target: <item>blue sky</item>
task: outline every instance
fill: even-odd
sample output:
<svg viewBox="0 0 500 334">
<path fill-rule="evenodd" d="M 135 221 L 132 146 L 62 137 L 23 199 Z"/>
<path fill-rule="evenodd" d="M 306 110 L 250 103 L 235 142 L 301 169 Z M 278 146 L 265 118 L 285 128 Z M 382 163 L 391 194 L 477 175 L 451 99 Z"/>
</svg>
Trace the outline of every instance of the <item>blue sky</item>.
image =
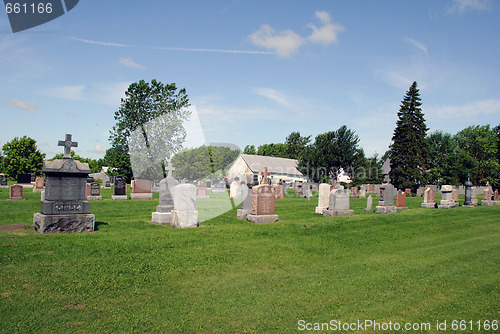
<svg viewBox="0 0 500 334">
<path fill-rule="evenodd" d="M 186 88 L 192 105 L 196 108 L 207 143 L 222 142 L 236 144 L 242 149 L 245 145 L 283 142 L 292 131 L 313 136 L 346 125 L 357 133 L 366 154 L 384 153 L 390 143 L 400 102 L 413 81 L 418 83 L 423 103 L 422 107 L 430 131 L 440 130 L 454 133 L 470 125 L 500 123 L 500 41 L 500 3 L 492 0 L 400 1 L 91 1 L 82 0 L 73 10 L 50 22 L 22 32 L 12 33 L 6 13 L 0 12 L 0 146 L 17 136 L 27 135 L 37 140 L 39 148 L 49 158 L 63 150 L 56 144 L 69 132 L 79 144 L 76 153 L 86 157 L 101 158 L 109 146 L 108 139 L 121 98 L 131 82 L 154 79 Z"/>
</svg>

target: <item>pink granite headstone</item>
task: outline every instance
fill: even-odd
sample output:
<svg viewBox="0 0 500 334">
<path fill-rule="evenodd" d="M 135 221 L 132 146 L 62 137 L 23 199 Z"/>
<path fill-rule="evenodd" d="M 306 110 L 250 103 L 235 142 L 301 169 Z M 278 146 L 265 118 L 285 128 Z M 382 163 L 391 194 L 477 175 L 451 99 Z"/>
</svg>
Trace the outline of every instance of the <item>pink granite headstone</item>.
<svg viewBox="0 0 500 334">
<path fill-rule="evenodd" d="M 151 182 L 150 180 L 140 179 L 136 179 L 132 184 L 132 193 L 151 193 Z"/>
<path fill-rule="evenodd" d="M 252 188 L 252 209 L 251 211 L 252 215 L 274 215 L 275 211 L 275 192 L 273 186 L 265 184 L 261 184 Z"/>
<path fill-rule="evenodd" d="M 399 209 L 400 208 L 406 207 L 406 192 L 401 192 L 403 193 L 397 194 L 396 199 L 396 205 Z"/>
<path fill-rule="evenodd" d="M 23 200 L 23 186 L 16 184 L 17 185 L 12 185 L 10 188 L 10 200 Z"/>
</svg>

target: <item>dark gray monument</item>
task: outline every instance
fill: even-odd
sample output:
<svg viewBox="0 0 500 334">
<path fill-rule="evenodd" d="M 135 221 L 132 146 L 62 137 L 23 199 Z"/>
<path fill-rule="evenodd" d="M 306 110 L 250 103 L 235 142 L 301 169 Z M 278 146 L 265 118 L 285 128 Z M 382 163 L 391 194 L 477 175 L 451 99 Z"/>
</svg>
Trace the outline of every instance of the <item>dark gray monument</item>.
<svg viewBox="0 0 500 334">
<path fill-rule="evenodd" d="M 17 184 L 21 184 L 24 187 L 32 187 L 31 180 L 31 173 L 19 173 L 17 177 Z"/>
<path fill-rule="evenodd" d="M 127 198 L 127 185 L 125 176 L 115 176 L 114 179 L 114 191 L 112 197 L 113 200 L 126 200 Z"/>
<path fill-rule="evenodd" d="M 379 203 L 377 207 L 376 205 L 375 211 L 376 213 L 387 214 L 396 214 L 397 212 L 396 206 L 394 206 L 394 198 L 396 190 L 392 184 L 384 184 L 380 186 L 380 192 Z"/>
<path fill-rule="evenodd" d="M 45 161 L 42 170 L 45 174 L 46 178 L 45 183 L 46 187 L 45 192 L 45 199 L 41 200 L 41 213 L 34 213 L 33 225 L 36 231 L 43 233 L 87 232 L 94 230 L 95 215 L 90 214 L 89 203 L 86 199 L 86 180 L 90 170 L 88 164 L 73 160 L 70 156 L 71 147 L 77 147 L 77 143 L 71 140 L 71 135 L 67 133 L 65 141 L 59 141 L 59 146 L 65 146 L 65 153 L 62 159 L 58 159 L 51 161 Z"/>
<path fill-rule="evenodd" d="M 102 196 L 100 194 L 100 184 L 97 182 L 92 182 L 90 185 L 90 194 L 87 198 L 87 200 L 102 200 Z"/>
<path fill-rule="evenodd" d="M 468 179 L 465 183 L 464 185 L 465 187 L 465 199 L 464 206 L 467 207 L 474 207 L 472 200 L 472 195 L 473 191 L 472 188 L 472 184 L 470 180 L 470 174 L 468 174 Z"/>
<path fill-rule="evenodd" d="M 0 187 L 5 187 L 5 189 L 8 185 L 8 181 L 6 177 L 5 178 L 4 174 L 0 174 Z"/>
</svg>

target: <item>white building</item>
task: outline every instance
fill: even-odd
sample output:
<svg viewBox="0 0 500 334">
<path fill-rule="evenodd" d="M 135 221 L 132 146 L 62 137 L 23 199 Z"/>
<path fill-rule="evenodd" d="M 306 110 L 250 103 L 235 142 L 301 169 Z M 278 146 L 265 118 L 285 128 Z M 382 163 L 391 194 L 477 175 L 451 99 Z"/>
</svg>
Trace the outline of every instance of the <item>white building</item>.
<svg viewBox="0 0 500 334">
<path fill-rule="evenodd" d="M 280 182 L 280 180 L 286 182 L 303 181 L 307 181 L 307 179 L 297 168 L 298 161 L 294 159 L 290 159 L 264 156 L 243 154 L 240 155 L 229 168 L 228 173 L 228 179 L 233 179 L 238 176 L 241 181 L 253 182 L 254 178 L 254 175 L 258 176 L 259 184 L 261 177 L 260 173 L 266 166 L 273 184 Z"/>
</svg>

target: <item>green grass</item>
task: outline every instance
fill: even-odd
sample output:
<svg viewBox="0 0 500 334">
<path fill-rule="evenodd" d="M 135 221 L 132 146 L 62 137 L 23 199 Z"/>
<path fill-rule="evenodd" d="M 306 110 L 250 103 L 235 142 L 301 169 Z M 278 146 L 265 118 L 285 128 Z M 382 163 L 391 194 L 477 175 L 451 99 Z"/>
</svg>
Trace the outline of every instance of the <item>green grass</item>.
<svg viewBox="0 0 500 334">
<path fill-rule="evenodd" d="M 257 225 L 236 218 L 236 208 L 211 220 L 203 221 L 197 229 L 174 229 L 149 223 L 158 201 L 157 193 L 154 200 L 130 201 L 110 201 L 111 190 L 103 190 L 102 195 L 107 200 L 91 202 L 91 212 L 96 215 L 97 230 L 92 233 L 40 235 L 31 226 L 33 213 L 40 211 L 39 194 L 26 191 L 24 201 L 7 201 L 8 189 L 0 189 L 0 225 L 26 223 L 26 230 L 0 231 L 0 331 L 5 333 L 22 332 L 51 333 L 67 332 L 210 333 L 283 333 L 298 332 L 298 321 L 315 322 L 371 320 L 382 322 L 430 322 L 434 333 L 436 320 L 447 320 L 450 333 L 452 320 L 499 320 L 500 282 L 500 206 L 441 210 L 420 208 L 422 197 L 407 198 L 408 209 L 393 216 L 363 212 L 367 200 L 352 198 L 353 217 L 325 217 L 314 214 L 317 198 L 309 200 L 290 195 L 275 204 L 280 221 L 266 225 Z M 209 201 L 199 201 L 197 206 L 210 209 Z"/>
</svg>

